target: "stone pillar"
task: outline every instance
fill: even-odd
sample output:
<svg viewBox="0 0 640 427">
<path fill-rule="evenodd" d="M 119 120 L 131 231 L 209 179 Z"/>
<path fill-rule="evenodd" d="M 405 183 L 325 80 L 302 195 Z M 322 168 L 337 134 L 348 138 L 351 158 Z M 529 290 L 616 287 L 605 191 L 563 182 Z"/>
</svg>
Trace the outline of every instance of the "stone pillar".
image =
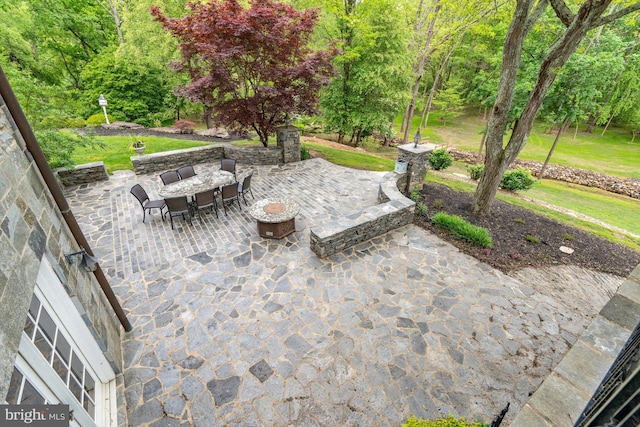
<svg viewBox="0 0 640 427">
<path fill-rule="evenodd" d="M 406 192 L 411 192 L 413 189 L 422 187 L 428 166 L 428 158 L 430 153 L 436 148 L 436 144 L 419 144 L 416 148 L 413 143 L 398 146 L 398 161 L 407 161 L 407 187 L 405 188 Z"/>
<path fill-rule="evenodd" d="M 277 145 L 282 151 L 282 158 L 284 164 L 288 163 L 301 161 L 300 132 L 299 128 L 292 126 L 283 126 L 276 129 L 277 135 Z"/>
</svg>

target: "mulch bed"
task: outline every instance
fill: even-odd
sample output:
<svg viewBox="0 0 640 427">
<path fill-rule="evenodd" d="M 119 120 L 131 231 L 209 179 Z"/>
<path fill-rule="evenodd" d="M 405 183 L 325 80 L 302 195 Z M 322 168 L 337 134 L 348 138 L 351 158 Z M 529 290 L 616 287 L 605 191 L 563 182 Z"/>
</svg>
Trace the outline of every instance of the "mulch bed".
<svg viewBox="0 0 640 427">
<path fill-rule="evenodd" d="M 488 229 L 493 240 L 493 248 L 488 250 L 454 239 L 449 233 L 433 224 L 427 217 L 415 216 L 414 223 L 419 226 L 432 232 L 457 247 L 464 252 L 506 273 L 528 267 L 545 267 L 559 265 L 573 265 L 625 277 L 640 263 L 640 253 L 620 244 L 614 243 L 574 227 L 560 223 L 523 208 L 497 200 L 493 202 L 490 216 L 475 216 L 471 211 L 473 193 L 453 190 L 441 184 L 426 183 L 420 193 L 421 201 L 428 206 L 430 216 L 441 210 L 447 213 L 461 216 L 471 223 Z M 573 254 L 565 254 L 559 250 L 560 246 L 565 246 L 575 250 Z M 541 240 L 537 243 L 531 243 L 526 236 L 534 236 Z"/>
<path fill-rule="evenodd" d="M 105 129 L 100 126 L 77 129 L 84 134 L 91 133 L 97 136 L 154 136 L 168 138 L 190 140 L 201 141 L 205 141 L 213 143 L 226 142 L 230 142 L 238 140 L 247 139 L 247 134 L 243 135 L 236 132 L 229 132 L 230 138 L 226 139 L 215 137 L 193 134 L 182 134 L 157 131 L 146 128 L 138 129 Z M 254 137 L 256 135 L 249 135 L 250 137 Z"/>
</svg>

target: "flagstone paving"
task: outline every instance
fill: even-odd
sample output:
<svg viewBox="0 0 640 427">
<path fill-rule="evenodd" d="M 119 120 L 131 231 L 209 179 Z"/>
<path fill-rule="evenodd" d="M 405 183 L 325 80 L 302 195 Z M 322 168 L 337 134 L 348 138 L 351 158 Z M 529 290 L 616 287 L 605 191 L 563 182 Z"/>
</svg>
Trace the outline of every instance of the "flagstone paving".
<svg viewBox="0 0 640 427">
<path fill-rule="evenodd" d="M 157 175 L 137 176 L 130 172 L 117 172 L 109 181 L 66 189 L 71 206 L 135 329 L 124 336 L 124 376 L 128 426 L 398 426 L 410 415 L 432 418 L 450 414 L 489 422 L 510 401 L 512 406 L 503 426 L 509 422 L 606 301 L 619 282 L 601 275 L 594 281 L 586 279 L 573 286 L 574 270 L 555 270 L 550 274 L 524 274 L 518 279 L 500 273 L 414 225 L 407 226 L 322 260 L 309 250 L 309 227 L 341 218 L 376 203 L 380 173 L 350 170 L 315 159 L 282 166 L 240 167 L 239 178 L 253 169 L 253 190 L 257 199 L 269 196 L 286 196 L 300 203 L 296 232 L 282 240 L 261 239 L 246 206 L 194 221 L 192 226 L 178 218 L 175 231 L 156 214 L 142 224 L 142 211 L 128 189 L 140 182 L 153 198 L 161 183 Z M 196 165 L 197 172 L 219 165 Z M 577 302 L 585 294 L 591 298 Z"/>
</svg>

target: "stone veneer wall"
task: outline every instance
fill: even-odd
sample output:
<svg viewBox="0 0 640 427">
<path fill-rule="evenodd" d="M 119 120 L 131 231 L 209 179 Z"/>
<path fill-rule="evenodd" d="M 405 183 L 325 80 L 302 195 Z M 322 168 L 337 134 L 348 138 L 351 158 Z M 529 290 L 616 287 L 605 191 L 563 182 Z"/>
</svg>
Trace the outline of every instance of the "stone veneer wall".
<svg viewBox="0 0 640 427">
<path fill-rule="evenodd" d="M 406 174 L 400 175 L 392 172 L 384 175 L 379 187 L 379 198 L 380 204 L 366 208 L 355 217 L 346 218 L 326 224 L 322 226 L 314 227 L 310 230 L 310 248 L 320 257 L 325 257 L 344 250 L 357 244 L 405 225 L 411 222 L 413 218 L 415 203 L 404 196 L 398 189 L 398 181 L 404 180 L 406 186 Z"/>
<path fill-rule="evenodd" d="M 0 331 L 0 402 L 6 396 L 29 306 L 42 259 L 46 256 L 62 280 L 66 290 L 117 373 L 122 372 L 121 327 L 93 275 L 78 271 L 77 265 L 70 266 L 63 255 L 77 251 L 78 247 L 41 176 L 37 167 L 26 150 L 24 141 L 16 128 L 3 100 L 0 97 L 0 317 L 2 324 Z"/>
<path fill-rule="evenodd" d="M 282 154 L 281 149 L 273 147 L 239 147 L 228 144 L 218 144 L 206 146 L 163 152 L 130 157 L 136 174 L 144 174 L 170 170 L 174 170 L 183 166 L 214 162 L 223 158 L 232 158 L 237 160 L 240 164 L 254 165 L 277 164 L 282 163 Z"/>
<path fill-rule="evenodd" d="M 61 168 L 54 171 L 62 185 L 67 186 L 77 185 L 105 180 L 109 180 L 109 176 L 103 163 L 101 160 L 100 162 L 96 162 L 78 165 L 73 169 L 67 169 Z"/>
</svg>

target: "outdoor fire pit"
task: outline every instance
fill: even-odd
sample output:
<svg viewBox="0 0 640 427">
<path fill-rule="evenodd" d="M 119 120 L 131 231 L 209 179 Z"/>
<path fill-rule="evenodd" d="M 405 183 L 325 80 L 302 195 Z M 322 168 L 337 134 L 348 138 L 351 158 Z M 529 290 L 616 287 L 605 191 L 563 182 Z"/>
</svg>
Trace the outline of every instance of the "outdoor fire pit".
<svg viewBox="0 0 640 427">
<path fill-rule="evenodd" d="M 294 232 L 295 230 L 295 217 L 299 211 L 299 207 L 297 203 L 289 199 L 283 198 L 267 198 L 256 202 L 249 210 L 250 215 L 257 220 L 257 226 L 259 235 L 264 238 L 282 238 Z"/>
</svg>

